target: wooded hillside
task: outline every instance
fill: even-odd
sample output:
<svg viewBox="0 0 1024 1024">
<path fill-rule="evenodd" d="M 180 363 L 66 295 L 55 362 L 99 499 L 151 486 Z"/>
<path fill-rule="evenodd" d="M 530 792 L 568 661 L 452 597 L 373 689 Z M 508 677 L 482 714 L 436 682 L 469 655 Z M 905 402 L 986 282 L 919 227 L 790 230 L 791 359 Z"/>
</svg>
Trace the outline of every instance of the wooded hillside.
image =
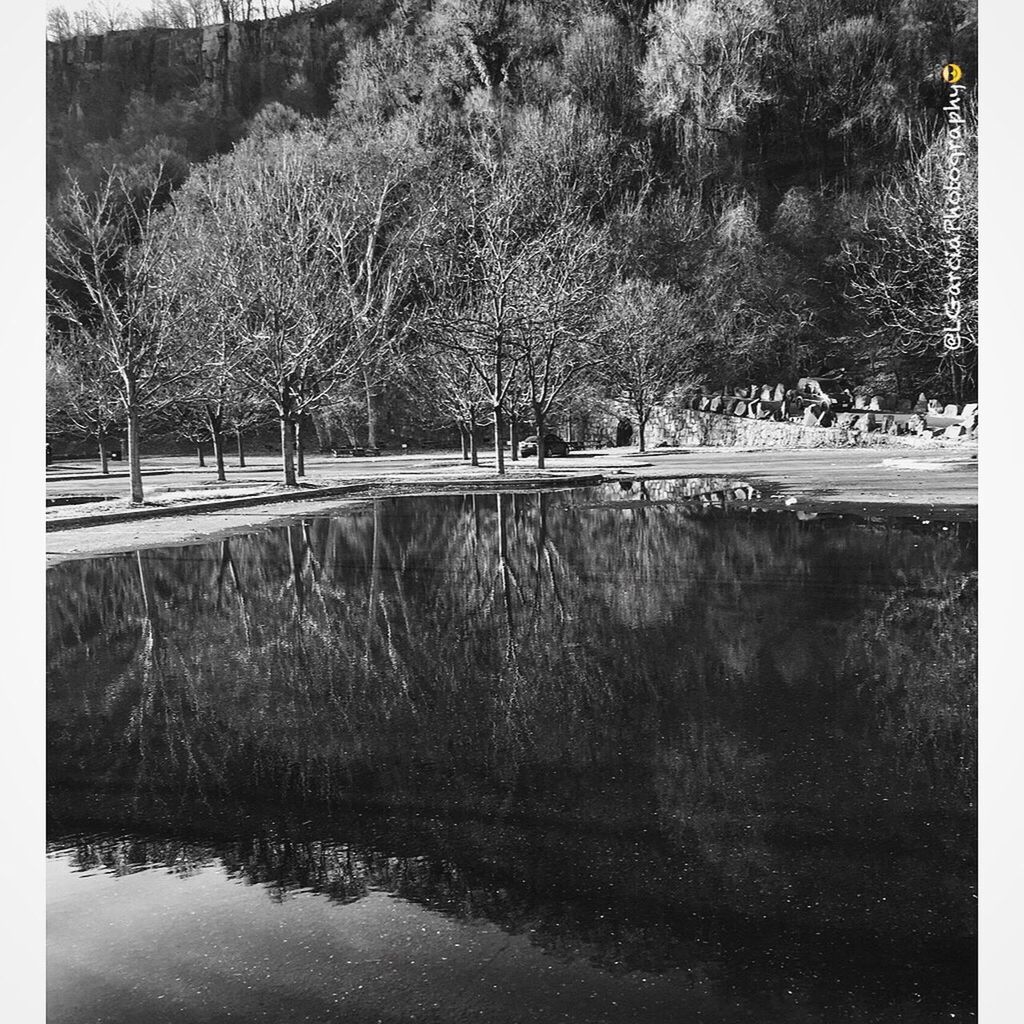
<svg viewBox="0 0 1024 1024">
<path fill-rule="evenodd" d="M 52 201 L 51 245 L 87 234 L 91 196 L 115 186 L 103 230 L 115 230 L 118 208 L 137 211 L 120 248 L 103 257 L 120 267 L 142 232 L 164 232 L 161 274 L 197 291 L 169 302 L 181 346 L 217 313 L 224 388 L 249 388 L 249 399 L 353 421 L 362 415 L 372 441 L 376 417 L 421 427 L 528 409 L 538 425 L 572 403 L 624 393 L 627 356 L 656 336 L 660 375 L 681 386 L 784 380 L 838 366 L 874 389 L 913 398 L 921 391 L 959 401 L 976 399 L 976 13 L 971 0 L 534 0 L 419 0 L 383 5 L 341 0 L 290 16 L 193 28 L 150 28 L 49 43 L 49 185 Z M 940 72 L 952 60 L 961 67 L 961 348 L 943 346 L 943 308 L 948 280 L 943 225 L 950 162 L 947 85 Z M 271 362 L 258 397 L 239 377 L 265 339 L 326 318 L 336 326 L 319 351 L 292 352 L 309 378 L 287 385 L 282 361 Z M 65 358 L 96 331 L 72 264 L 51 259 L 55 343 Z M 255 312 L 245 297 L 272 293 L 275 266 L 314 272 L 310 246 L 331 255 L 307 290 L 324 302 Z M 309 233 L 281 248 L 282 232 L 264 237 L 261 269 L 244 269 L 237 231 L 252 239 L 256 224 L 296 224 L 298 195 L 308 202 Z M 201 267 L 203 278 L 189 286 L 183 269 Z"/>
</svg>

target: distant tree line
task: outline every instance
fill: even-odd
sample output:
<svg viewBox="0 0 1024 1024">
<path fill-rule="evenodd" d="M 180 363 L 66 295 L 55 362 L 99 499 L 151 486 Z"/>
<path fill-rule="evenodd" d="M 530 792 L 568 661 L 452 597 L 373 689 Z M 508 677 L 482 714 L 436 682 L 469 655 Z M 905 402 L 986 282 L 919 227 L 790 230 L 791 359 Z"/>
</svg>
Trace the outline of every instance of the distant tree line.
<svg viewBox="0 0 1024 1024">
<path fill-rule="evenodd" d="M 283 480 L 294 484 L 311 430 L 361 409 L 366 442 L 376 447 L 382 412 L 397 404 L 415 408 L 422 421 L 457 425 L 467 458 L 477 462 L 477 425 L 491 423 L 499 473 L 504 471 L 503 443 L 527 426 L 541 437 L 558 418 L 611 398 L 627 404 L 642 433 L 652 410 L 676 389 L 746 380 L 791 380 L 825 366 L 841 366 L 878 391 L 941 393 L 959 401 L 976 394 L 976 187 L 972 143 L 962 169 L 965 345 L 952 353 L 942 345 L 942 195 L 947 164 L 941 65 L 956 57 L 973 91 L 974 7 L 966 1 L 700 0 L 653 3 L 532 4 L 483 0 L 422 0 L 398 6 L 380 31 L 355 37 L 338 71 L 333 110 L 322 118 L 272 103 L 251 120 L 230 152 L 195 164 L 167 135 L 109 141 L 92 173 L 63 186 L 49 223 L 51 424 L 102 438 L 116 421 L 128 429 L 133 499 L 143 499 L 137 452 L 143 424 L 203 422 L 223 468 L 224 434 L 272 414 L 280 426 Z M 973 101 L 966 105 L 969 139 L 973 139 Z"/>
<path fill-rule="evenodd" d="M 329 0 L 152 0 L 147 10 L 132 9 L 115 0 L 94 0 L 89 5 L 69 10 L 64 4 L 51 4 L 47 10 L 47 36 L 52 41 L 60 41 L 79 35 L 90 35 L 146 28 L 196 28 L 221 22 L 264 20 L 324 6 Z"/>
</svg>

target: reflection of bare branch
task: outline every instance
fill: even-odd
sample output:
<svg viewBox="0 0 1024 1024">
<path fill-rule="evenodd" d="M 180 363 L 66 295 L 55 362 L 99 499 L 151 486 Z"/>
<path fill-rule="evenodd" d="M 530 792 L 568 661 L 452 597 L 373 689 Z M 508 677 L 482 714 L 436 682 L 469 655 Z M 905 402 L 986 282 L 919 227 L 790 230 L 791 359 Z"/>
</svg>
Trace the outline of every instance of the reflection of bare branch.
<svg viewBox="0 0 1024 1024">
<path fill-rule="evenodd" d="M 916 535 L 912 550 L 899 531 L 849 530 L 783 520 L 699 519 L 665 506 L 640 531 L 628 508 L 584 508 L 593 493 L 560 496 L 558 512 L 545 496 L 529 496 L 518 534 L 504 500 L 500 517 L 452 498 L 423 501 L 415 516 L 391 515 L 388 504 L 281 528 L 188 550 L 187 558 L 159 553 L 57 567 L 51 582 L 50 661 L 53 714 L 82 745 L 73 755 L 83 763 L 117 752 L 139 805 L 176 803 L 199 793 L 212 802 L 242 778 L 321 801 L 351 792 L 353 770 L 398 756 L 402 767 L 435 756 L 446 744 L 501 765 L 547 760 L 555 750 L 595 764 L 626 734 L 650 738 L 683 707 L 751 722 L 764 697 L 758 679 L 783 679 L 787 693 L 818 699 L 827 687 L 849 695 L 851 669 L 832 669 L 837 638 L 860 628 L 853 617 L 870 597 L 863 587 L 828 605 L 828 629 L 822 629 L 822 598 L 836 592 L 816 583 L 843 566 L 885 566 L 906 599 L 887 606 L 874 582 L 869 601 L 883 618 L 865 623 L 860 656 L 902 666 L 909 683 L 860 670 L 861 702 L 878 700 L 894 762 L 907 729 L 926 739 L 921 748 L 941 769 L 972 737 L 956 725 L 965 712 L 948 677 L 915 665 L 905 631 L 925 604 L 947 639 L 967 649 L 971 614 L 964 543 L 951 533 Z M 300 629 L 280 614 L 291 603 L 296 569 L 307 597 Z M 873 653 L 877 629 L 901 641 Z M 240 600 L 226 598 L 233 578 Z"/>
</svg>

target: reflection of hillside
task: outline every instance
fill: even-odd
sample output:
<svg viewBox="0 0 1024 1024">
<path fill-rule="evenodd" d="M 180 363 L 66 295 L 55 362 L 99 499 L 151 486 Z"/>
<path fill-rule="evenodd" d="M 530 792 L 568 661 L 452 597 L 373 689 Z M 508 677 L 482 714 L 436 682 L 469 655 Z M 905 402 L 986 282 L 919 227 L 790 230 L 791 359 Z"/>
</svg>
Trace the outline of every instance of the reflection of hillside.
<svg viewBox="0 0 1024 1024">
<path fill-rule="evenodd" d="M 374 886 L 535 933 L 535 942 L 587 947 L 587 957 L 654 968 L 681 955 L 771 961 L 773 941 L 822 973 L 820 935 L 845 951 L 855 986 L 860 944 L 906 954 L 922 974 L 939 970 L 946 947 L 962 953 L 971 930 L 974 556 L 971 528 L 911 529 L 752 514 L 706 519 L 660 509 L 589 507 L 574 494 L 378 501 L 366 512 L 300 523 L 214 544 L 62 566 L 49 574 L 51 832 L 81 829 L 198 837 L 195 864 L 216 856 L 247 879 L 286 890 L 307 887 L 346 901 Z"/>
</svg>

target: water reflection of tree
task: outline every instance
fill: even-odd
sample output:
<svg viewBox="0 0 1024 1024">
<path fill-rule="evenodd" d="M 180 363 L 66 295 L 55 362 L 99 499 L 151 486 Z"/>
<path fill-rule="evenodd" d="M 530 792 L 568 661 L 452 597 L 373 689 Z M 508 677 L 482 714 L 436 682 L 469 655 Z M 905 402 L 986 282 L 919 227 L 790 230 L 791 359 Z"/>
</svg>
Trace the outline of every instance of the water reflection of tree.
<svg viewBox="0 0 1024 1024">
<path fill-rule="evenodd" d="M 975 779 L 977 742 L 977 574 L 971 570 L 943 577 L 927 592 L 909 593 L 903 589 L 887 595 L 864 614 L 858 628 L 850 634 L 843 667 L 859 680 L 878 710 L 879 719 L 899 758 L 926 771 L 935 785 L 963 787 L 972 793 Z"/>
<path fill-rule="evenodd" d="M 129 826 L 193 820 L 206 800 L 211 822 L 234 806 L 245 821 L 266 813 L 310 818 L 358 806 L 423 819 L 411 841 L 385 837 L 412 865 L 397 883 L 423 901 L 465 906 L 514 928 L 546 920 L 537 936 L 571 933 L 623 958 L 623 908 L 632 907 L 636 963 L 650 963 L 688 914 L 766 922 L 791 916 L 811 933 L 837 924 L 905 940 L 912 920 L 941 933 L 941 917 L 966 919 L 970 858 L 957 847 L 972 819 L 974 606 L 964 585 L 974 565 L 970 531 L 898 528 L 763 516 L 696 515 L 668 503 L 637 509 L 599 506 L 567 492 L 393 502 L 382 498 L 358 513 L 307 521 L 213 545 L 63 566 L 49 575 L 51 789 L 57 818 L 84 812 Z M 249 848 L 217 854 L 254 881 L 357 899 L 374 872 L 348 867 L 382 846 L 281 845 L 259 829 Z M 595 892 L 620 909 L 603 924 L 578 917 Z M 87 790 L 87 799 L 74 810 L 56 794 Z M 512 906 L 499 907 L 498 889 L 513 894 Z"/>
<path fill-rule="evenodd" d="M 820 532 L 810 544 L 792 529 L 751 531 L 660 515 L 630 521 L 614 511 L 590 515 L 584 539 L 569 507 L 549 526 L 548 495 L 517 499 L 523 506 L 509 516 L 498 497 L 484 514 L 461 507 L 449 519 L 396 520 L 385 529 L 380 501 L 367 516 L 305 522 L 262 537 L 222 541 L 216 556 L 184 560 L 138 558 L 111 563 L 102 586 L 83 580 L 72 608 L 58 601 L 51 615 L 51 634 L 62 633 L 50 666 L 59 676 L 62 664 L 97 665 L 115 652 L 129 663 L 122 673 L 103 672 L 108 701 L 129 678 L 144 681 L 173 672 L 177 686 L 196 710 L 216 687 L 218 711 L 307 713 L 316 722 L 325 697 L 339 712 L 369 714 L 374 723 L 399 705 L 414 718 L 444 700 L 496 708 L 499 694 L 514 695 L 533 717 L 531 731 L 574 727 L 584 706 L 635 704 L 638 692 L 653 700 L 686 689 L 735 691 L 769 667 L 789 687 L 807 686 L 818 665 L 835 674 L 833 637 L 847 627 L 851 605 L 919 601 L 913 587 L 864 602 L 879 564 L 900 570 L 899 546 L 871 533 L 872 555 L 863 559 L 864 545 Z M 83 635 L 91 621 L 102 636 L 102 651 Z M 281 618 L 282 595 L 291 590 L 292 614 Z M 544 710 L 563 712 L 565 722 L 535 716 Z M 377 709 L 350 706 L 350 701 L 373 698 Z M 613 651 L 593 639 L 615 636 Z M 166 637 L 160 636 L 160 614 L 167 616 Z M 139 624 L 132 638 L 125 634 L 128 622 Z M 887 657 L 879 642 L 871 656 Z M 831 588 L 830 573 L 844 582 Z M 261 735 L 276 724 L 263 721 Z"/>
</svg>

